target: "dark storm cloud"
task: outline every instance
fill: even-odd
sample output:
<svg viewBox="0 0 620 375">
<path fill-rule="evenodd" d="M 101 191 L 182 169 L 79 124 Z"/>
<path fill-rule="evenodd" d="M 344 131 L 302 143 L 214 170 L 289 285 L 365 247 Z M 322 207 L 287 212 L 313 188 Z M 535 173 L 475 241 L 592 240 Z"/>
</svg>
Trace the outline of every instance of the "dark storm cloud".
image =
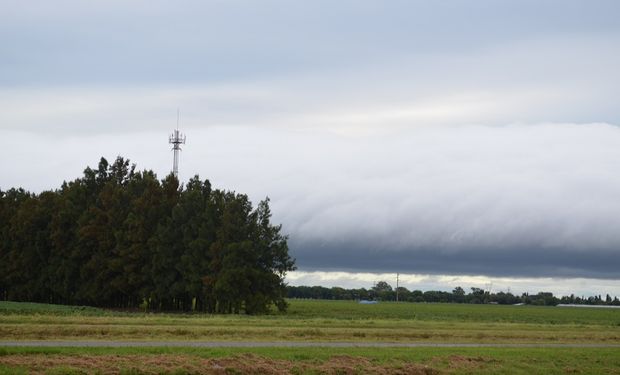
<svg viewBox="0 0 620 375">
<path fill-rule="evenodd" d="M 418 249 L 413 243 L 411 249 L 399 251 L 379 248 L 367 243 L 357 243 L 353 240 L 343 244 L 307 243 L 301 244 L 292 239 L 291 247 L 302 270 L 307 271 L 323 270 L 330 271 L 340 270 L 354 272 L 429 274 L 472 275 L 484 275 L 492 277 L 521 277 L 602 278 L 617 279 L 620 266 L 620 253 L 615 249 L 585 249 L 579 252 L 567 252 L 565 248 L 546 248 L 534 246 L 525 249 L 517 247 L 498 251 L 494 248 L 486 249 L 472 249 L 462 248 L 455 254 L 446 254 L 440 249 Z"/>
</svg>

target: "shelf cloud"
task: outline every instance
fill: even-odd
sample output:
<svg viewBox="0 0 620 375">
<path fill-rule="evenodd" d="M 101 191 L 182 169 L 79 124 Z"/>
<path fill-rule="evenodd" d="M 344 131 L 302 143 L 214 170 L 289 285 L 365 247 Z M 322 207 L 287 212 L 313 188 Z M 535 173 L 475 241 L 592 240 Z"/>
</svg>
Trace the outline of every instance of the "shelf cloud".
<svg viewBox="0 0 620 375">
<path fill-rule="evenodd" d="M 226 186 L 239 186 L 257 196 L 268 193 L 272 198 L 276 217 L 290 234 L 293 253 L 305 270 L 340 269 L 386 272 L 390 271 L 523 276 L 597 277 L 617 278 L 620 216 L 620 177 L 615 173 L 620 167 L 620 127 L 606 124 L 538 124 L 489 127 L 434 128 L 381 136 L 350 137 L 314 136 L 277 132 L 268 136 L 248 129 L 233 131 L 222 129 L 210 133 L 216 148 L 199 158 L 218 180 L 226 180 Z M 238 139 L 242 134 L 253 140 L 239 154 L 216 149 L 227 139 Z M 218 156 L 224 154 L 228 162 L 225 167 L 218 168 Z M 222 168 L 231 168 L 238 173 L 233 178 Z"/>
<path fill-rule="evenodd" d="M 56 188 L 64 181 L 78 178 L 86 165 L 95 165 L 100 157 L 124 156 L 164 178 L 172 165 L 166 134 L 176 126 L 176 109 L 181 108 L 181 130 L 188 135 L 181 157 L 180 178 L 186 180 L 197 173 L 218 187 L 248 193 L 254 201 L 270 196 L 275 220 L 282 223 L 301 272 L 403 273 L 433 275 L 482 275 L 486 277 L 619 279 L 620 260 L 620 111 L 616 101 L 620 94 L 620 31 L 618 2 L 534 1 L 429 3 L 424 1 L 263 2 L 186 1 L 179 5 L 161 1 L 84 3 L 64 1 L 34 5 L 10 2 L 0 7 L 0 120 L 0 190 L 18 186 L 34 191 Z"/>
</svg>

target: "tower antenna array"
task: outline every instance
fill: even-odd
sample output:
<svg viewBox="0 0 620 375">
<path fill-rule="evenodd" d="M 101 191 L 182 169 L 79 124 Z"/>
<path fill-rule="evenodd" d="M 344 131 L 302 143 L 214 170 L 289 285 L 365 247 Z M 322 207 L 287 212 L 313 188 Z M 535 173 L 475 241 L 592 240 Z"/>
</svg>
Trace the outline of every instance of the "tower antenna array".
<svg viewBox="0 0 620 375">
<path fill-rule="evenodd" d="M 172 171 L 174 176 L 178 179 L 179 154 L 181 150 L 180 144 L 185 144 L 186 140 L 186 136 L 179 132 L 179 122 L 180 112 L 177 108 L 177 127 L 174 131 L 169 137 L 169 144 L 173 144 L 172 150 L 174 151 L 173 164 L 173 169 Z"/>
</svg>

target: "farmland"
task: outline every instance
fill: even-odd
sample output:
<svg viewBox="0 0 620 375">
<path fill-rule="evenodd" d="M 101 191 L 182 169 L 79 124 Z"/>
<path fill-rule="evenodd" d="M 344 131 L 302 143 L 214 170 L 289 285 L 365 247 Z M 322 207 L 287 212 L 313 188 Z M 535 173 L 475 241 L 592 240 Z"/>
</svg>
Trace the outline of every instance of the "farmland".
<svg viewBox="0 0 620 375">
<path fill-rule="evenodd" d="M 526 306 L 390 303 L 363 305 L 348 301 L 311 301 L 291 300 L 288 312 L 257 316 L 231 315 L 177 314 L 111 311 L 93 308 L 0 302 L 0 341 L 60 341 L 65 342 L 89 340 L 102 343 L 103 347 L 0 347 L 0 365 L 3 371 L 31 370 L 36 372 L 45 367 L 79 369 L 85 357 L 88 363 L 101 363 L 101 372 L 119 372 L 123 369 L 162 372 L 182 369 L 186 372 L 200 372 L 198 368 L 227 367 L 220 363 L 270 363 L 289 372 L 330 373 L 348 367 L 351 371 L 396 372 L 399 368 L 411 373 L 436 373 L 485 372 L 562 373 L 568 370 L 583 372 L 620 372 L 620 310 L 582 309 Z M 322 348 L 320 343 L 383 344 L 456 344 L 453 348 L 423 347 L 410 348 L 394 347 L 352 347 Z M 183 347 L 185 342 L 248 343 L 248 347 Z M 496 347 L 459 347 L 458 344 L 504 344 L 531 345 L 535 347 L 500 348 Z M 156 346 L 111 348 L 105 344 L 115 342 L 146 342 Z M 319 347 L 269 347 L 288 342 L 312 343 Z M 597 348 L 548 347 L 552 345 L 583 345 L 601 345 Z M 160 366 L 163 357 L 168 364 L 179 363 L 169 368 Z M 109 368 L 111 356 L 121 367 Z M 159 347 L 157 342 L 164 342 L 178 346 Z M 259 343 L 264 347 L 250 347 L 252 343 Z M 135 369 L 136 363 L 148 364 Z"/>
</svg>

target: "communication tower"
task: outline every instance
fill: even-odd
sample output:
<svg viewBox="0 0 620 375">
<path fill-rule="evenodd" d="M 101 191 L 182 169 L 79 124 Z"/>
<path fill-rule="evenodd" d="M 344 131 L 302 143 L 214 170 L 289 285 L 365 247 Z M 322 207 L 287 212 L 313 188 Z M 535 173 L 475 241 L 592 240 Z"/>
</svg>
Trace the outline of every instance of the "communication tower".
<svg viewBox="0 0 620 375">
<path fill-rule="evenodd" d="M 173 145 L 172 149 L 174 153 L 173 162 L 173 175 L 178 178 L 179 154 L 181 150 L 180 144 L 185 144 L 186 140 L 186 136 L 179 132 L 179 120 L 180 112 L 181 111 L 177 110 L 177 127 L 174 131 L 169 137 L 169 144 Z"/>
</svg>

